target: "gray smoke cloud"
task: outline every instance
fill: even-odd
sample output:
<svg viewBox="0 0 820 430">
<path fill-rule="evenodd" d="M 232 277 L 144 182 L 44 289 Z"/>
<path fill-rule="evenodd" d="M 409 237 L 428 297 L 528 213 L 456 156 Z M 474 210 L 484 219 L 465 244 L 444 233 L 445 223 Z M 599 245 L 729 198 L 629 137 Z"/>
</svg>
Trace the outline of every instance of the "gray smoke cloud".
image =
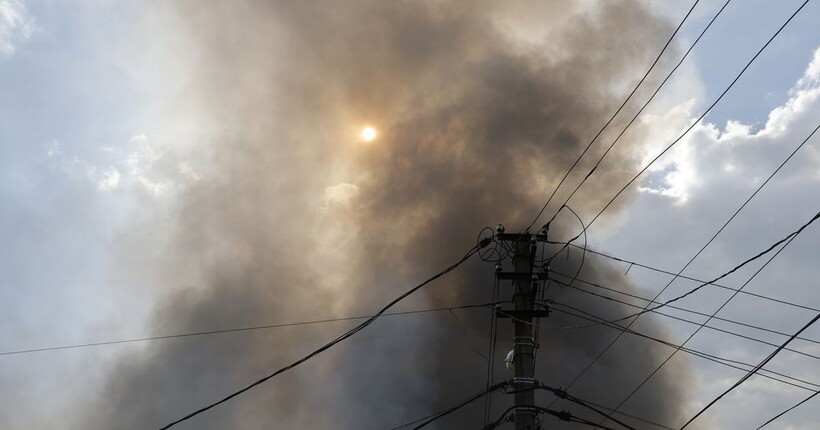
<svg viewBox="0 0 820 430">
<path fill-rule="evenodd" d="M 671 31 L 671 25 L 651 15 L 636 1 L 569 4 L 473 2 L 278 2 L 250 1 L 176 2 L 155 11 L 166 24 L 173 60 L 164 66 L 186 85 L 164 105 L 172 122 L 175 116 L 196 117 L 202 126 L 200 180 L 180 197 L 169 249 L 158 250 L 162 267 L 152 269 L 158 302 L 151 328 L 158 333 L 174 333 L 369 314 L 416 282 L 450 264 L 472 246 L 481 227 L 503 221 L 510 231 L 525 227 L 556 183 L 649 63 Z M 455 310 L 456 317 L 445 312 L 382 319 L 346 343 L 220 407 L 179 426 L 183 429 L 334 428 L 389 428 L 449 406 L 484 387 L 488 333 L 489 310 Z M 74 428 L 110 429 L 158 428 L 298 358 L 351 327 L 355 321 L 158 342 L 118 361 L 109 371 L 97 397 L 78 413 Z M 668 348 L 627 335 L 571 390 L 576 396 L 607 405 L 616 405 L 636 383 L 665 358 Z M 616 334 L 611 328 L 555 331 L 542 328 L 537 376 L 547 385 L 566 386 Z M 409 299 L 405 308 L 449 306 L 490 302 L 494 267 L 476 259 Z M 690 378 L 684 357 L 674 359 L 624 410 L 669 425 L 679 424 Z M 571 203 L 587 219 L 630 177 L 637 157 L 626 139 Z M 624 316 L 633 310 L 553 285 L 547 296 L 605 317 Z M 581 277 L 634 292 L 622 273 L 587 255 Z M 433 428 L 480 428 L 483 403 L 478 402 Z M 496 380 L 508 377 L 502 361 L 511 342 L 510 324 L 502 320 L 495 370 Z M 551 231 L 555 239 L 567 239 L 578 229 L 572 217 L 561 215 Z M 558 271 L 573 272 L 580 262 L 580 251 L 573 250 L 552 264 Z M 662 338 L 673 339 L 653 318 L 646 318 L 636 328 Z M 602 150 L 593 150 L 568 183 L 576 184 Z M 584 321 L 556 313 L 544 323 L 554 326 L 575 325 Z M 380 132 L 375 142 L 363 142 L 358 133 L 367 124 Z M 492 416 L 500 414 L 512 400 L 496 394 Z M 153 244 L 134 241 L 131 252 L 144 255 Z M 576 428 L 544 417 L 549 428 Z M 509 298 L 509 286 L 502 286 L 502 298 Z M 544 406 L 553 399 L 539 393 Z"/>
</svg>

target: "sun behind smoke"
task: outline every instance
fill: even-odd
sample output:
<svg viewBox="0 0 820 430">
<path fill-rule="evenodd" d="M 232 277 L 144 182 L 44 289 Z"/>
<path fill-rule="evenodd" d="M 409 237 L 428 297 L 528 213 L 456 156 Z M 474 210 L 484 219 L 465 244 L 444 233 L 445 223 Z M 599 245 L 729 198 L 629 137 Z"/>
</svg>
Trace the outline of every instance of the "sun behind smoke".
<svg viewBox="0 0 820 430">
<path fill-rule="evenodd" d="M 368 142 L 373 141 L 377 136 L 377 131 L 372 127 L 367 126 L 369 127 L 366 127 L 362 130 L 361 135 L 362 139 L 363 139 Z"/>
</svg>

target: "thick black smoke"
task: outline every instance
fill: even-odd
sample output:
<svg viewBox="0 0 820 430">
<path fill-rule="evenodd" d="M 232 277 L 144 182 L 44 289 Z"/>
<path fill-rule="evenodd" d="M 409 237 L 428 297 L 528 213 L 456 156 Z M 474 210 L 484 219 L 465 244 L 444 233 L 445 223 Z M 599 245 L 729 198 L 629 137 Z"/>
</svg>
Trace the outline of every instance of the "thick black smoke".
<svg viewBox="0 0 820 430">
<path fill-rule="evenodd" d="M 635 1 L 546 5 L 536 3 L 363 1 L 336 2 L 248 1 L 181 1 L 160 11 L 171 35 L 176 52 L 164 67 L 187 85 L 164 105 L 170 116 L 196 117 L 202 124 L 201 150 L 210 161 L 200 169 L 201 181 L 181 197 L 173 248 L 164 251 L 161 285 L 192 284 L 160 295 L 152 329 L 169 333 L 368 314 L 413 284 L 451 263 L 473 245 L 480 228 L 503 221 L 511 231 L 526 225 L 565 171 L 652 59 L 672 29 Z M 385 318 L 344 344 L 289 373 L 179 427 L 190 429 L 327 428 L 390 428 L 448 406 L 483 387 L 487 363 L 477 352 L 486 352 L 489 313 L 485 310 L 456 310 L 459 321 L 447 313 Z M 101 396 L 79 415 L 75 428 L 157 428 L 290 362 L 349 328 L 353 322 L 159 342 L 117 363 L 107 377 Z M 612 406 L 665 357 L 667 348 L 627 335 L 572 390 L 577 396 Z M 565 386 L 618 333 L 601 328 L 542 332 L 537 375 L 546 385 Z M 492 266 L 473 260 L 408 301 L 417 306 L 453 306 L 491 301 Z M 678 424 L 687 384 L 686 362 L 675 360 L 628 404 L 624 410 L 670 425 Z M 629 143 L 638 133 L 624 141 L 572 202 L 573 208 L 586 216 L 598 209 L 633 173 L 635 157 Z M 632 310 L 552 285 L 549 297 L 606 317 L 624 315 Z M 582 277 L 630 291 L 622 274 L 588 255 Z M 481 428 L 482 402 L 441 422 L 438 428 Z M 509 323 L 502 322 L 495 377 L 506 378 L 502 362 L 510 343 Z M 556 239 L 567 238 L 578 228 L 571 217 L 560 216 L 552 231 Z M 566 273 L 578 267 L 579 252 L 558 258 L 553 267 Z M 575 185 L 601 150 L 593 150 L 570 180 Z M 367 124 L 379 129 L 377 140 L 364 143 L 357 133 Z M 584 323 L 557 313 L 544 323 L 556 326 Z M 670 338 L 648 317 L 638 329 Z M 510 398 L 495 396 L 494 417 L 509 405 Z M 546 418 L 549 428 L 572 428 Z M 153 245 L 145 242 L 134 252 L 144 252 Z"/>
</svg>

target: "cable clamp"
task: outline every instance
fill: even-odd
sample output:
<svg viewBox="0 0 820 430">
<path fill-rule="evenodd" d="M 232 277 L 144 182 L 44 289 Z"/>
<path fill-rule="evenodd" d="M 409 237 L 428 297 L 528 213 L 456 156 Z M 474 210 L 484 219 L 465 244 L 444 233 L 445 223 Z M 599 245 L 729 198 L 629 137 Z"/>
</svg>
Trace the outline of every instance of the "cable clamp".
<svg viewBox="0 0 820 430">
<path fill-rule="evenodd" d="M 522 414 L 531 415 L 535 416 L 539 415 L 539 411 L 537 408 L 529 406 L 521 406 L 519 407 L 515 407 L 513 410 L 513 414 L 517 416 L 517 415 Z"/>
<path fill-rule="evenodd" d="M 540 382 L 534 378 L 530 377 L 514 377 L 508 381 L 510 385 L 525 385 L 540 386 Z"/>
<path fill-rule="evenodd" d="M 534 346 L 536 343 L 534 338 L 533 337 L 523 336 L 515 336 L 513 339 L 513 345 L 530 345 Z"/>
</svg>

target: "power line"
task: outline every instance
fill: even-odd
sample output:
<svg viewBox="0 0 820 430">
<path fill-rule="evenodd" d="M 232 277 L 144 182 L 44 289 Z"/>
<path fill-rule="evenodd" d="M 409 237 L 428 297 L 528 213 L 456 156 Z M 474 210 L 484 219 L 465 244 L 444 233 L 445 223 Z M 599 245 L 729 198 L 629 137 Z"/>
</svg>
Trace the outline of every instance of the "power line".
<svg viewBox="0 0 820 430">
<path fill-rule="evenodd" d="M 820 313 L 815 316 L 799 330 L 775 350 L 756 366 L 742 377 L 734 384 L 704 407 L 698 412 L 679 429 L 682 430 L 695 420 L 707 410 L 721 399 L 727 394 L 732 391 L 743 383 L 756 373 L 769 362 L 782 350 L 801 333 L 815 323 L 820 317 Z"/>
<path fill-rule="evenodd" d="M 669 361 L 675 356 L 680 349 L 677 348 L 654 370 L 634 389 L 630 393 L 616 408 L 616 410 L 632 397 L 638 391 Z M 784 250 L 797 236 L 793 236 L 755 272 L 748 278 L 740 288 L 742 290 Z M 698 324 L 698 328 L 681 344 L 681 347 L 687 343 L 719 312 L 733 299 L 737 296 L 738 292 L 735 292 L 727 299 L 702 323 Z M 818 358 L 809 354 L 800 353 L 814 358 Z"/>
<path fill-rule="evenodd" d="M 480 398 L 506 386 L 510 384 L 506 380 L 486 388 L 451 407 L 433 415 L 428 417 L 427 419 L 412 429 L 414 430 L 418 430 L 439 419 L 454 412 Z M 398 429 L 406 427 L 410 425 L 408 424 L 393 428 Z M 414 421 L 418 422 L 419 420 Z"/>
<path fill-rule="evenodd" d="M 654 313 L 662 316 L 713 330 L 755 342 L 771 346 L 778 346 L 778 345 L 764 340 L 727 330 L 693 321 L 688 319 L 664 313 L 656 310 Z M 559 284 L 593 296 L 608 300 L 635 308 L 641 308 L 641 306 L 611 297 L 599 294 L 580 288 L 577 286 L 561 282 L 562 281 L 554 281 Z M 794 349 L 786 348 L 788 351 L 815 359 L 820 360 L 820 356 L 815 355 Z M 676 308 L 684 311 L 706 316 L 710 315 L 681 308 Z M 648 301 L 648 299 L 642 299 Z"/>
<path fill-rule="evenodd" d="M 452 407 L 434 413 L 417 419 L 407 423 L 394 427 L 388 430 L 401 430 L 425 420 L 433 418 L 442 414 L 450 413 L 448 410 L 452 409 Z M 483 395 L 491 394 L 491 386 L 490 386 L 467 398 L 469 399 L 473 399 L 468 401 L 468 403 L 476 399 L 473 398 L 475 397 L 479 398 Z"/>
<path fill-rule="evenodd" d="M 535 386 L 531 388 L 527 388 L 507 393 L 510 394 L 519 391 L 530 391 L 536 389 L 541 389 L 552 393 L 558 398 L 563 399 L 590 410 L 600 415 L 607 415 L 595 407 L 593 403 L 585 401 L 570 394 L 563 389 L 550 387 L 536 382 Z M 564 421 L 580 423 L 598 427 L 604 429 L 615 430 L 608 427 L 599 425 L 591 421 L 576 417 L 566 411 L 557 412 L 550 409 L 533 405 L 529 407 L 556 417 Z M 505 417 L 519 406 L 514 406 L 509 408 L 501 415 L 499 419 L 484 427 L 484 430 L 490 430 L 495 428 L 505 421 Z M 629 430 L 635 430 L 632 426 L 617 420 L 613 420 L 618 424 Z"/>
<path fill-rule="evenodd" d="M 665 425 L 652 421 L 642 418 L 620 411 L 614 411 L 614 409 L 587 400 L 586 402 L 590 404 L 599 408 L 611 411 L 618 414 L 641 422 L 647 424 L 653 425 L 660 428 L 667 430 L 678 430 L 666 425 Z"/>
<path fill-rule="evenodd" d="M 0 352 L 0 356 L 26 354 L 40 352 L 71 349 L 149 341 L 229 333 L 259 330 L 328 323 L 372 318 L 373 314 L 363 316 L 355 316 L 306 321 L 291 323 L 284 323 L 216 330 L 137 338 L 68 345 L 21 350 L 16 350 Z M 382 317 L 396 316 L 454 310 L 458 309 L 481 308 L 491 307 L 494 303 L 480 304 L 424 309 L 387 313 L 383 314 Z"/>
<path fill-rule="evenodd" d="M 557 397 L 561 399 L 566 399 L 573 403 L 577 404 L 594 412 L 600 415 L 606 416 L 606 414 L 595 407 L 578 398 L 571 395 L 562 389 L 556 389 L 541 385 L 540 388 L 544 389 L 553 393 Z M 614 418 L 613 421 L 626 428 L 630 430 L 635 430 L 634 428 Z"/>
<path fill-rule="evenodd" d="M 586 147 L 567 171 L 546 202 L 533 220 L 525 230 L 528 231 L 537 221 L 546 209 L 560 187 L 575 168 L 593 144 L 603 132 L 607 128 L 626 105 L 655 67 L 675 37 L 691 14 L 694 9 L 700 0 L 696 0 L 668 39 L 661 50 L 656 57 L 650 67 L 618 108 L 590 141 Z"/>
<path fill-rule="evenodd" d="M 604 159 L 625 133 L 655 97 L 661 89 L 685 60 L 697 44 L 728 5 L 731 0 L 727 0 L 701 32 L 672 70 L 667 75 L 653 93 L 636 113 L 604 152 L 592 168 L 566 199 L 561 208 L 567 205 L 567 204 L 576 193 L 598 168 Z M 557 215 L 557 211 L 553 216 L 550 221 L 554 220 Z M 687 130 L 684 135 L 690 131 Z M 694 123 L 697 124 L 699 120 Z"/>
<path fill-rule="evenodd" d="M 487 246 L 492 240 L 492 238 L 486 238 L 478 244 L 470 249 L 462 258 L 450 266 L 407 291 L 389 303 L 375 314 L 355 327 L 340 336 L 289 365 L 279 369 L 274 372 L 227 396 L 218 401 L 201 408 L 183 417 L 164 426 L 159 430 L 165 430 L 219 405 L 269 380 L 274 377 L 291 369 L 305 362 L 357 333 L 369 325 L 394 305 L 431 282 L 454 270 L 476 253 L 482 248 Z"/>
<path fill-rule="evenodd" d="M 490 319 L 490 332 L 488 337 L 489 341 L 488 350 L 488 357 L 489 357 L 486 375 L 486 389 L 489 389 L 492 383 L 493 383 L 494 375 L 495 352 L 497 340 L 497 316 L 495 312 L 491 312 Z M 486 426 L 489 422 L 492 403 L 492 392 L 485 397 L 484 414 L 483 424 Z M 497 276 L 494 283 L 492 298 L 493 303 L 498 302 L 499 288 L 499 281 Z"/>
<path fill-rule="evenodd" d="M 757 188 L 731 216 L 723 224 L 712 236 L 686 264 L 673 277 L 655 296 L 653 299 L 654 300 L 661 296 L 683 272 L 687 268 L 688 268 L 717 237 L 736 217 L 762 189 L 793 157 L 811 138 L 816 132 L 820 126 L 818 125 L 789 155 L 769 176 L 764 182 L 760 184 Z M 619 339 L 621 335 L 618 335 L 610 344 L 599 353 L 596 357 L 573 381 L 573 383 L 581 377 L 606 353 Z M 782 30 L 785 25 L 801 10 L 805 3 L 793 13 L 789 19 L 778 31 Z M 694 290 L 686 294 L 690 294 L 693 292 L 710 283 L 705 283 L 698 287 Z M 626 325 L 629 327 L 637 321 L 637 318 Z M 650 304 L 648 303 L 646 308 L 641 312 L 645 312 L 648 308 Z M 673 301 L 686 296 L 687 295 L 671 300 Z M 638 317 L 643 313 L 639 313 L 634 316 Z M 608 207 L 614 199 L 607 204 Z M 595 221 L 596 217 L 590 224 Z M 771 42 L 771 38 L 767 44 Z M 763 50 L 761 49 L 758 54 Z M 671 144 L 674 145 L 675 141 Z M 666 302 L 666 304 L 670 303 L 671 302 Z M 713 281 L 719 280 L 719 278 Z"/>
<path fill-rule="evenodd" d="M 668 289 L 681 273 L 689 267 L 718 236 L 757 195 L 792 158 L 815 134 L 820 126 L 819 124 L 789 155 L 769 176 L 764 182 L 760 184 L 757 188 L 730 217 L 726 221 L 698 251 L 678 272 L 655 296 L 655 300 Z M 624 399 L 619 406 L 626 402 L 630 398 L 661 368 L 677 353 L 677 349 L 657 368 Z M 742 290 L 761 270 L 787 246 L 797 236 L 795 235 L 790 237 L 787 243 L 776 253 L 750 278 L 738 290 Z M 709 319 L 713 318 L 728 302 L 738 294 L 737 290 L 719 309 L 709 316 Z M 618 340 L 617 336 L 608 347 L 601 352 L 592 363 L 593 364 Z M 701 325 L 698 329 L 687 338 L 683 343 L 684 345 L 698 333 L 703 326 Z M 681 298 L 704 286 L 702 285 L 694 290 L 680 297 Z M 629 325 L 632 325 L 637 319 L 632 321 Z M 801 10 L 799 8 L 795 14 Z M 656 309 L 664 305 L 659 305 Z"/>
<path fill-rule="evenodd" d="M 774 421 L 796 408 L 809 401 L 819 394 L 820 394 L 820 389 L 796 404 L 781 412 L 777 415 L 773 417 L 758 427 L 756 430 L 759 430 Z"/>
<path fill-rule="evenodd" d="M 618 322 L 639 316 L 658 309 L 680 300 L 698 291 L 704 287 L 726 277 L 740 269 L 746 265 L 764 256 L 780 245 L 798 235 L 806 228 L 814 222 L 820 217 L 820 212 L 819 212 L 797 230 L 789 234 L 772 245 L 763 251 L 748 259 L 733 268 L 710 281 L 703 283 L 681 295 L 671 299 L 651 308 L 645 308 L 644 310 L 606 322 Z M 578 326 L 573 328 L 583 328 L 601 324 L 597 323 L 584 326 Z"/>
<path fill-rule="evenodd" d="M 553 307 L 554 311 L 589 321 L 601 321 L 603 326 L 623 333 L 627 333 L 653 341 L 664 345 L 673 348 L 681 347 L 681 350 L 691 355 L 728 367 L 743 371 L 747 371 L 755 366 L 754 365 L 737 360 L 730 359 L 683 346 L 636 331 L 627 327 L 612 323 L 605 323 L 603 318 L 578 308 L 562 303 L 553 302 L 552 304 L 559 307 Z M 763 373 L 758 373 L 759 376 L 808 391 L 814 391 L 816 388 L 810 388 L 806 386 L 820 388 L 820 384 L 815 383 L 774 371 L 764 369 Z M 560 308 L 561 306 L 588 316 L 577 314 Z"/>
<path fill-rule="evenodd" d="M 652 303 L 662 303 L 647 298 L 615 289 L 601 284 L 588 281 L 576 277 L 576 281 L 590 286 L 633 298 Z M 788 337 L 790 335 L 780 331 L 774 330 L 743 322 L 716 316 L 713 319 L 725 322 L 770 333 Z M 634 307 L 640 307 L 631 303 L 615 299 L 611 297 L 596 294 L 573 285 L 556 281 L 562 285 L 576 289 L 583 292 L 601 297 Z M 711 316 L 709 314 L 673 305 L 667 305 L 666 307 L 688 313 L 701 316 Z M 796 339 L 820 345 L 820 341 L 809 338 L 799 337 Z M 553 273 L 569 278 L 568 275 L 555 271 Z M 671 315 L 655 312 L 660 315 L 677 318 Z M 716 327 L 706 326 L 710 328 L 717 329 Z"/>
<path fill-rule="evenodd" d="M 675 276 L 679 278 L 701 283 L 707 282 L 705 280 L 681 274 L 677 274 L 673 272 L 626 259 L 614 256 L 589 248 L 585 248 L 585 252 L 595 254 L 618 262 L 627 263 L 631 266 L 636 266 L 645 269 L 668 275 Z M 738 289 L 721 284 L 713 283 L 709 285 L 731 291 L 736 291 L 742 294 L 786 305 L 793 307 L 811 311 L 820 312 L 820 309 L 779 299 L 761 294 L 747 291 L 742 291 Z M 582 249 L 582 246 L 571 244 L 574 248 Z M 799 338 L 803 340 L 810 340 L 803 338 Z M 779 334 L 783 333 L 775 332 Z"/>
<path fill-rule="evenodd" d="M 615 200 L 655 162 L 688 134 L 722 99 L 731 89 L 745 72 L 760 55 L 806 5 L 809 0 L 805 0 L 795 11 L 778 29 L 746 64 L 730 83 L 710 106 L 677 138 L 655 157 L 645 166 L 625 185 L 619 190 L 592 220 L 588 225 L 588 227 L 592 225 L 611 205 Z"/>
<path fill-rule="evenodd" d="M 561 411 L 559 412 L 546 408 L 537 407 L 537 409 L 543 412 L 556 417 L 559 419 L 564 421 L 582 424 L 593 427 L 596 429 L 611 430 L 617 430 L 607 426 L 602 426 L 592 421 L 578 417 L 574 416 L 566 411 Z M 627 427 L 627 429 L 630 429 L 635 430 L 631 427 Z"/>
</svg>

